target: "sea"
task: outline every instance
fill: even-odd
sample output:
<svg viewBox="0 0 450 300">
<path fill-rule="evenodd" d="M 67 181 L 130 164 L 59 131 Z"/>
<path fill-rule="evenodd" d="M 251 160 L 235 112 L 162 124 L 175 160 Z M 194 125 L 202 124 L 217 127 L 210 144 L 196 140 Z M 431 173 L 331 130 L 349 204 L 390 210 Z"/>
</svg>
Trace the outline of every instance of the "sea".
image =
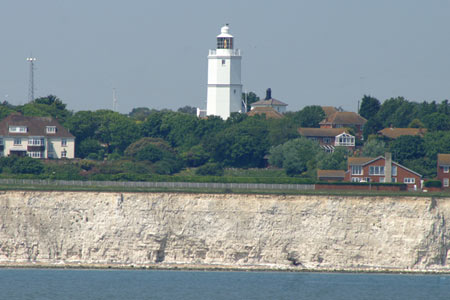
<svg viewBox="0 0 450 300">
<path fill-rule="evenodd" d="M 82 299 L 110 300 L 119 299 L 255 299 L 354 299 L 358 300 L 387 299 L 450 299 L 450 275 L 367 274 L 357 273 L 305 273 L 283 272 L 246 272 L 188 271 L 130 270 L 38 269 L 0 269 L 0 299 L 16 300 L 41 299 L 49 300 Z"/>
</svg>

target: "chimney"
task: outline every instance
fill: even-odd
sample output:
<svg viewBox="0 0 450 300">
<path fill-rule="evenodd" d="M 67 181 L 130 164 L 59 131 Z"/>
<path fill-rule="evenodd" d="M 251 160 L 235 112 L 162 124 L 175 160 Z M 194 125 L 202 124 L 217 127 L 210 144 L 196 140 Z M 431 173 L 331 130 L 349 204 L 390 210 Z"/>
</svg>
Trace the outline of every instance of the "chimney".
<svg viewBox="0 0 450 300">
<path fill-rule="evenodd" d="M 387 183 L 391 183 L 392 181 L 392 155 L 390 152 L 386 152 L 385 155 L 385 182 Z"/>
<path fill-rule="evenodd" d="M 265 100 L 270 100 L 272 98 L 271 95 L 271 88 L 268 88 L 266 91 L 266 96 Z"/>
</svg>

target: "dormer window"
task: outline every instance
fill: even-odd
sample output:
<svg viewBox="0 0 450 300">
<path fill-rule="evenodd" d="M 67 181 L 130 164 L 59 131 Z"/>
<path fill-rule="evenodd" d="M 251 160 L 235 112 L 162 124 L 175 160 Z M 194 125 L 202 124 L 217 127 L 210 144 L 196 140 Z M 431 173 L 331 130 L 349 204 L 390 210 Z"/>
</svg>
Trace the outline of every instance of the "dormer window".
<svg viewBox="0 0 450 300">
<path fill-rule="evenodd" d="M 9 132 L 14 133 L 26 133 L 27 131 L 27 127 L 25 126 L 9 126 Z"/>
<path fill-rule="evenodd" d="M 51 134 L 52 134 L 56 133 L 56 126 L 46 126 L 46 133 Z"/>
</svg>

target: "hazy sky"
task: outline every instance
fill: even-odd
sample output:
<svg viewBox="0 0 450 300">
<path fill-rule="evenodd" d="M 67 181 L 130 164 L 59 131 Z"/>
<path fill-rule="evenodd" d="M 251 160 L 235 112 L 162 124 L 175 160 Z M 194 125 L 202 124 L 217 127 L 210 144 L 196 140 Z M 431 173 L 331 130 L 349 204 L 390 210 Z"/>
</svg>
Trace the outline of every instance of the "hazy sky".
<svg viewBox="0 0 450 300">
<path fill-rule="evenodd" d="M 357 0 L 263 1 L 229 0 L 225 1 L 93 0 L 0 0 L 0 99 L 16 104 L 26 103 L 28 96 L 29 66 L 26 59 L 31 53 L 37 58 L 35 74 L 36 96 L 57 95 L 73 110 L 112 109 L 112 88 L 116 89 L 120 112 L 127 113 L 134 107 L 165 108 L 176 109 L 185 105 L 206 107 L 207 59 L 208 49 L 215 49 L 215 38 L 224 23 L 230 23 L 230 33 L 235 36 L 235 47 L 242 50 L 242 78 L 245 91 L 253 91 L 263 98 L 266 88 L 271 87 L 273 97 L 289 104 L 288 110 L 298 110 L 307 105 L 317 104 L 338 106 L 354 111 L 363 94 L 369 94 L 381 100 L 402 95 L 412 101 L 435 100 L 440 101 L 450 96 L 450 0 Z"/>
</svg>

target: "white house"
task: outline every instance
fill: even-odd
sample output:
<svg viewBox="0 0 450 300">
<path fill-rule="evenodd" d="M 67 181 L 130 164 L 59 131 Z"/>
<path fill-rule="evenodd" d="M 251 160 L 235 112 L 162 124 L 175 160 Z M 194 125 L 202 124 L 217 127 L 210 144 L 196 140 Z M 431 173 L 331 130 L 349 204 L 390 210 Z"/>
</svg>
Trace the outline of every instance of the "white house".
<svg viewBox="0 0 450 300">
<path fill-rule="evenodd" d="M 66 158 L 70 159 L 75 157 L 75 138 L 67 129 L 60 125 L 57 120 L 50 117 L 40 117 L 24 116 L 17 113 L 13 113 L 0 121 L 0 156 L 29 156 L 35 158 L 56 158 L 54 159 Z"/>
<path fill-rule="evenodd" d="M 251 108 L 252 110 L 256 108 L 263 107 L 269 107 L 282 114 L 286 112 L 286 110 L 287 104 L 283 102 L 273 98 L 272 97 L 270 88 L 268 88 L 266 92 L 266 96 L 264 100 L 262 100 L 255 102 L 251 104 Z"/>
</svg>

